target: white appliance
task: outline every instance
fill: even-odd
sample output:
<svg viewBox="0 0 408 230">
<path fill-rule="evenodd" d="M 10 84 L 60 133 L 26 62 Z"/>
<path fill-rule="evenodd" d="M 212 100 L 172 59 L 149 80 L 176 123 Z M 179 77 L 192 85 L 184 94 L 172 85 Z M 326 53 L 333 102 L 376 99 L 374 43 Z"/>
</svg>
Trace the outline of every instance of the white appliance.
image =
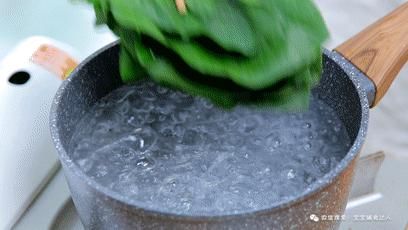
<svg viewBox="0 0 408 230">
<path fill-rule="evenodd" d="M 50 107 L 53 96 L 56 92 L 64 76 L 79 60 L 70 59 L 78 56 L 71 47 L 51 39 L 37 36 L 29 38 L 23 41 L 0 62 L 0 187 L 0 229 L 9 229 L 16 223 L 49 180 L 57 171 L 59 166 L 55 149 L 51 140 L 48 124 Z"/>
</svg>

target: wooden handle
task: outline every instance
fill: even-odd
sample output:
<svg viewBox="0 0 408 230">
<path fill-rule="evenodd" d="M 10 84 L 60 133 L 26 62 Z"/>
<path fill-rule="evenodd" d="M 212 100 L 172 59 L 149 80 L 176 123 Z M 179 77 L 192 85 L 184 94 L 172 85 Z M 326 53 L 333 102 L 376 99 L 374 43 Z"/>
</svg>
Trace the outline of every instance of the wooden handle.
<svg viewBox="0 0 408 230">
<path fill-rule="evenodd" d="M 396 76 L 408 60 L 408 3 L 405 3 L 388 15 L 373 24 L 338 47 L 334 49 L 350 61 L 372 80 L 376 87 L 376 95 L 372 107 L 376 105 L 384 95 L 390 86 Z"/>
</svg>

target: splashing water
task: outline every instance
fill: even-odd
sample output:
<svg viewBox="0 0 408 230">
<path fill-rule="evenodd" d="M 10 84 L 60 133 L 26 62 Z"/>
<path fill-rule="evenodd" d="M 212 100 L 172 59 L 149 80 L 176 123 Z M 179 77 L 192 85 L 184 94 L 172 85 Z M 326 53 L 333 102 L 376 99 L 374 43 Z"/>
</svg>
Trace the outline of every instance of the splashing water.
<svg viewBox="0 0 408 230">
<path fill-rule="evenodd" d="M 334 168 L 350 148 L 350 140 L 343 125 L 331 108 L 316 98 L 312 98 L 309 110 L 302 113 L 288 113 L 244 107 L 237 107 L 231 111 L 225 111 L 212 106 L 208 101 L 163 88 L 149 82 L 142 82 L 137 85 L 121 87 L 99 101 L 79 123 L 71 140 L 70 151 L 73 159 L 86 174 L 97 182 L 137 202 L 141 207 L 166 212 L 188 215 L 207 215 L 230 214 L 267 208 L 278 202 L 284 201 L 304 192 L 316 181 Z"/>
</svg>

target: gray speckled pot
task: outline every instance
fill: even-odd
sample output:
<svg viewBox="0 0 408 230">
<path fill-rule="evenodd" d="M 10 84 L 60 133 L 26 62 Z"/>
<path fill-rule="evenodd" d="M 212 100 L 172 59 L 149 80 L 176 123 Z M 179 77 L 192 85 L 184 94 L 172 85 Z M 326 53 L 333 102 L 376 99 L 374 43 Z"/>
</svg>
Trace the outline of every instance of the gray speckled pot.
<svg viewBox="0 0 408 230">
<path fill-rule="evenodd" d="M 77 165 L 73 163 L 67 150 L 70 138 L 78 121 L 97 100 L 121 85 L 118 69 L 118 61 L 119 47 L 118 43 L 114 43 L 97 52 L 81 63 L 68 80 L 63 83 L 55 98 L 51 114 L 51 131 L 72 195 L 76 207 L 83 223 L 87 229 L 235 229 L 335 229 L 339 223 L 335 221 L 323 221 L 315 222 L 310 219 L 310 214 L 323 215 L 334 214 L 341 215 L 345 208 L 357 156 L 362 145 L 367 128 L 368 113 L 369 109 L 367 95 L 361 86 L 373 87 L 370 82 L 360 83 L 365 79 L 364 75 L 336 52 L 325 51 L 323 55 L 324 59 L 324 71 L 321 83 L 313 92 L 334 108 L 345 125 L 350 137 L 355 143 L 338 166 L 318 181 L 307 191 L 292 200 L 272 206 L 267 209 L 255 212 L 224 216 L 190 217 L 152 211 L 139 208 L 137 203 L 105 187 L 102 187 L 83 173 Z"/>
<path fill-rule="evenodd" d="M 323 54 L 324 70 L 321 82 L 312 92 L 323 100 L 335 110 L 345 126 L 353 144 L 340 163 L 329 173 L 315 182 L 309 189 L 291 200 L 275 204 L 266 209 L 253 212 L 244 212 L 232 215 L 204 216 L 185 216 L 144 209 L 135 200 L 131 200 L 120 194 L 98 184 L 94 180 L 83 173 L 77 165 L 73 162 L 67 149 L 76 124 L 86 112 L 96 101 L 121 85 L 118 68 L 119 44 L 116 42 L 100 50 L 81 63 L 71 75 L 69 79 L 64 82 L 56 95 L 51 112 L 51 131 L 72 195 L 74 202 L 83 224 L 88 229 L 266 229 L 336 229 L 340 222 L 329 220 L 312 220 L 311 215 L 339 215 L 343 214 L 346 204 L 358 155 L 366 135 L 369 107 L 373 102 L 376 95 L 376 86 L 361 72 L 337 52 L 324 50 Z M 408 3 L 396 13 L 405 11 L 408 16 Z M 372 54 L 373 50 L 363 49 L 363 54 Z M 393 16 L 387 19 L 387 25 L 391 24 L 388 19 L 397 18 Z M 374 54 L 382 54 L 379 50 L 375 50 Z M 408 57 L 405 53 L 397 57 Z M 389 46 L 382 51 L 390 51 Z M 371 42 L 374 35 L 370 35 Z M 385 29 L 381 32 L 391 31 Z M 377 34 L 378 30 L 372 33 Z"/>
</svg>

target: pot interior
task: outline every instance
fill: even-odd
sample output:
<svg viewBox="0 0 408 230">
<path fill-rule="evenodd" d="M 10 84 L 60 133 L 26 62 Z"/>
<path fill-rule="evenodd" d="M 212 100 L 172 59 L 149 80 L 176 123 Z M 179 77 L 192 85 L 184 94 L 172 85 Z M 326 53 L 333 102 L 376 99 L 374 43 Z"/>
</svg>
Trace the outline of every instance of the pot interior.
<svg viewBox="0 0 408 230">
<path fill-rule="evenodd" d="M 56 127 L 60 140 L 61 145 L 64 150 L 62 159 L 71 158 L 70 154 L 70 143 L 76 126 L 84 115 L 88 112 L 97 101 L 122 85 L 119 75 L 118 61 L 119 45 L 114 45 L 109 48 L 91 57 L 81 64 L 73 74 L 69 81 L 64 84 L 62 93 L 59 96 L 59 101 L 56 109 L 57 117 Z M 349 150 L 357 138 L 362 120 L 362 109 L 358 92 L 353 83 L 345 72 L 339 67 L 335 61 L 331 60 L 328 56 L 324 55 L 324 71 L 321 82 L 313 91 L 313 96 L 323 101 L 333 109 L 343 124 L 350 139 Z M 341 172 L 338 169 L 335 173 L 331 173 L 322 180 L 315 187 L 321 186 L 335 177 Z M 344 151 L 341 156 L 341 158 L 347 157 L 348 151 Z M 303 193 L 298 195 L 304 196 L 307 194 Z M 274 204 L 270 206 L 276 206 L 279 204 Z M 313 188 L 308 191 L 314 191 Z M 331 129 L 334 127 L 326 127 Z"/>
</svg>

